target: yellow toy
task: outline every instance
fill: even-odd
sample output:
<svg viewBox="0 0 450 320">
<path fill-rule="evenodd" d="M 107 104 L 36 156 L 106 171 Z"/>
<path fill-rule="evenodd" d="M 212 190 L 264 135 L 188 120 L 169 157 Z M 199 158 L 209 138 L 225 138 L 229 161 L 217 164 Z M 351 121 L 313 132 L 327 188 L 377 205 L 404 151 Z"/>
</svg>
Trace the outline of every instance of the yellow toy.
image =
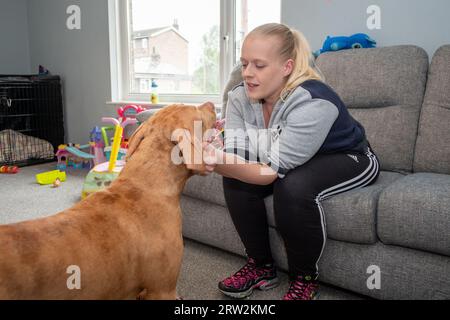
<svg viewBox="0 0 450 320">
<path fill-rule="evenodd" d="M 112 149 L 109 163 L 108 172 L 111 173 L 113 172 L 115 167 L 120 147 L 123 131 L 123 129 L 120 124 L 117 124 L 115 128 L 115 132 Z"/>
<path fill-rule="evenodd" d="M 55 170 L 55 171 L 46 172 L 39 174 L 36 175 L 36 180 L 38 184 L 43 185 L 52 185 L 58 178 L 61 182 L 65 182 L 66 180 L 66 173 L 59 170 Z"/>
</svg>

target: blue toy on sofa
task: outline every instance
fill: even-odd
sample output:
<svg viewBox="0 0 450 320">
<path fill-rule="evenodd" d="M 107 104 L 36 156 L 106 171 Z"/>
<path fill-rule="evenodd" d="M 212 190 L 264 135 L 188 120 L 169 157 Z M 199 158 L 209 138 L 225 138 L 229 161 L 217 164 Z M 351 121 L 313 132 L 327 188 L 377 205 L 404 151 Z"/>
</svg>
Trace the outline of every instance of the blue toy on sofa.
<svg viewBox="0 0 450 320">
<path fill-rule="evenodd" d="M 371 38 L 366 34 L 360 33 L 347 37 L 346 36 L 332 37 L 328 36 L 323 45 L 322 49 L 318 50 L 319 51 L 314 52 L 314 56 L 318 56 L 322 53 L 330 51 L 337 51 L 347 49 L 372 48 L 376 47 L 376 41 Z"/>
</svg>

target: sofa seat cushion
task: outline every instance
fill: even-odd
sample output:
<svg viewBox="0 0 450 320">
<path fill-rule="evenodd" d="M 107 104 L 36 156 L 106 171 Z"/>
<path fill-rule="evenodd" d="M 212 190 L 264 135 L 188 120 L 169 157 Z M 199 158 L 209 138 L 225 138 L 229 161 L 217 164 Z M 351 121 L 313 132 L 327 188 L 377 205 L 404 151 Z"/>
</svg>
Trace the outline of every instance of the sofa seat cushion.
<svg viewBox="0 0 450 320">
<path fill-rule="evenodd" d="M 377 239 L 376 230 L 376 211 L 379 196 L 382 190 L 397 180 L 403 177 L 402 174 L 390 172 L 381 172 L 376 184 L 363 188 L 349 191 L 335 196 L 324 201 L 322 205 L 326 215 L 327 233 L 328 237 L 337 240 L 365 244 L 371 244 L 376 243 Z M 213 204 L 226 207 L 221 175 L 213 174 L 207 177 L 194 176 L 190 178 L 184 190 L 184 195 Z M 268 222 L 271 227 L 276 227 L 273 206 L 273 197 L 270 196 L 265 199 L 268 217 Z"/>
<path fill-rule="evenodd" d="M 379 177 L 376 183 L 370 186 L 349 191 L 332 197 L 324 201 L 322 204 L 325 214 L 327 232 L 327 236 L 332 239 L 363 244 L 373 244 L 377 242 L 376 227 L 376 212 L 378 199 L 382 190 L 395 181 L 403 177 L 401 174 L 389 172 L 381 172 Z M 268 216 L 269 226 L 276 227 L 273 206 L 273 197 L 269 196 L 266 200 L 266 205 Z"/>
<path fill-rule="evenodd" d="M 207 201 L 207 202 L 223 206 L 226 206 L 223 189 L 222 178 L 223 177 L 219 175 L 214 173 L 206 177 L 198 176 L 194 176 L 189 179 L 186 184 L 183 194 L 191 197 L 197 199 Z"/>
<path fill-rule="evenodd" d="M 450 256 L 450 175 L 427 173 L 416 173 L 398 180 L 383 191 L 380 196 L 378 214 L 378 236 L 383 243 L 423 250 Z"/>
<path fill-rule="evenodd" d="M 182 212 L 182 226 L 183 236 L 215 247 L 234 252 L 241 255 L 245 255 L 245 249 L 234 226 L 230 215 L 226 207 L 214 204 L 201 200 L 182 195 L 180 201 L 180 205 Z"/>
</svg>

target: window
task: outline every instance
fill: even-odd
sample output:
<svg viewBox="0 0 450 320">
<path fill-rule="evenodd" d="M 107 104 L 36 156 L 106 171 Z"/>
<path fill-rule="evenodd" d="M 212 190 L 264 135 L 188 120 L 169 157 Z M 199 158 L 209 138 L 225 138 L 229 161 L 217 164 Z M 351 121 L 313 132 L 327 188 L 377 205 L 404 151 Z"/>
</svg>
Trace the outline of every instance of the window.
<svg viewBox="0 0 450 320">
<path fill-rule="evenodd" d="M 240 61 L 240 53 L 245 36 L 253 29 L 260 25 L 271 22 L 280 22 L 281 18 L 281 0 L 236 0 L 235 13 L 235 58 L 234 62 L 236 63 Z"/>
<path fill-rule="evenodd" d="M 147 49 L 148 47 L 148 38 L 135 38 L 133 41 L 135 50 L 136 49 Z"/>
<path fill-rule="evenodd" d="M 112 44 L 116 43 L 117 52 L 112 54 L 118 61 L 120 66 L 116 73 L 120 80 L 115 87 L 118 93 L 115 100 L 148 102 L 152 79 L 156 80 L 161 101 L 174 102 L 201 102 L 209 99 L 217 103 L 221 103 L 221 94 L 233 66 L 239 61 L 242 42 L 246 34 L 255 27 L 263 23 L 280 21 L 281 0 L 110 0 L 116 19 L 112 20 L 118 27 L 114 33 L 120 35 Z"/>
<path fill-rule="evenodd" d="M 151 81 L 148 79 L 139 79 L 137 83 L 135 83 L 139 85 L 140 91 L 142 93 L 150 93 L 151 91 Z"/>
</svg>

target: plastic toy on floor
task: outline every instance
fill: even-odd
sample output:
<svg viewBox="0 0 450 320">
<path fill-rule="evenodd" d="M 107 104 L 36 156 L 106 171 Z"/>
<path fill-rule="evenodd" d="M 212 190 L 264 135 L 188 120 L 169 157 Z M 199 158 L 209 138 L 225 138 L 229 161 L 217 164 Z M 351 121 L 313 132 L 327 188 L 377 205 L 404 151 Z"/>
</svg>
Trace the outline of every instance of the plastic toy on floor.
<svg viewBox="0 0 450 320">
<path fill-rule="evenodd" d="M 126 155 L 128 144 L 124 131 L 127 126 L 137 124 L 136 115 L 144 111 L 144 108 L 134 105 L 129 105 L 118 109 L 119 119 L 103 117 L 102 122 L 110 124 L 113 126 L 100 128 L 96 127 L 91 133 L 91 142 L 92 152 L 95 156 L 95 167 L 89 173 L 86 178 L 83 186 L 82 195 L 83 199 L 91 194 L 107 188 L 119 175 L 125 164 L 124 160 Z M 112 146 L 109 145 L 109 139 L 107 133 L 108 130 L 114 130 L 114 136 Z M 102 153 L 103 145 L 104 148 Z"/>
<path fill-rule="evenodd" d="M 90 144 L 81 146 L 79 145 L 70 144 L 68 145 L 60 145 L 56 154 L 58 160 L 57 169 L 62 170 L 66 170 L 69 166 L 76 169 L 89 168 L 93 167 L 92 161 L 95 157 L 92 154 L 81 151 L 84 149 L 90 149 Z"/>
<path fill-rule="evenodd" d="M 91 152 L 94 156 L 94 165 L 97 165 L 106 162 L 106 159 L 104 151 L 105 145 L 107 143 L 106 128 L 95 127 L 91 132 L 90 135 L 90 140 Z M 106 138 L 103 137 L 105 136 Z"/>
<path fill-rule="evenodd" d="M 126 155 L 128 142 L 125 138 L 124 132 L 125 128 L 129 125 L 133 125 L 137 123 L 136 119 L 129 118 L 125 118 L 125 121 L 120 121 L 116 119 L 112 118 L 103 118 L 102 121 L 108 123 L 114 124 L 114 129 L 117 135 L 117 126 L 121 126 L 121 131 L 120 140 L 118 144 L 117 156 L 116 160 L 123 160 Z M 106 141 L 106 145 L 104 149 L 106 160 L 109 162 L 113 151 L 114 144 L 110 147 Z"/>
<path fill-rule="evenodd" d="M 125 161 L 117 161 L 123 136 L 123 123 L 120 123 L 119 120 L 112 118 L 103 118 L 103 122 L 113 122 L 115 125 L 115 133 L 109 162 L 106 162 L 95 166 L 88 174 L 83 185 L 82 195 L 82 199 L 93 193 L 97 192 L 106 188 L 118 177 L 125 164 Z"/>
<path fill-rule="evenodd" d="M 103 118 L 102 121 L 108 123 L 112 124 L 112 126 L 104 127 L 101 128 L 102 135 L 104 144 L 104 154 L 107 162 L 109 161 L 112 151 L 112 147 L 108 138 L 107 131 L 111 130 L 115 130 L 117 123 L 118 122 L 122 128 L 123 132 L 120 144 L 117 160 L 123 160 L 125 157 L 128 145 L 127 132 L 126 128 L 129 126 L 137 125 L 138 123 L 136 116 L 146 110 L 146 109 L 140 106 L 134 105 L 128 105 L 118 109 L 117 112 L 119 117 L 118 119 L 110 118 Z"/>
<path fill-rule="evenodd" d="M 41 185 L 50 185 L 54 184 L 58 179 L 60 183 L 61 182 L 65 182 L 66 180 L 66 173 L 62 171 L 58 170 L 53 170 L 55 171 L 51 171 L 42 173 L 36 175 L 36 182 Z"/>
<path fill-rule="evenodd" d="M 61 180 L 58 178 L 53 182 L 52 187 L 53 188 L 59 188 L 61 184 Z"/>
<path fill-rule="evenodd" d="M 371 38 L 366 34 L 358 33 L 351 36 L 344 36 L 332 37 L 328 36 L 323 45 L 322 49 L 318 50 L 319 51 L 314 52 L 314 56 L 317 57 L 321 54 L 325 52 L 342 50 L 349 49 L 372 48 L 376 47 L 376 41 Z"/>
<path fill-rule="evenodd" d="M 127 106 L 119 108 L 118 111 L 117 111 L 122 123 L 126 121 L 129 118 L 133 118 L 135 119 L 138 114 L 142 112 L 146 111 L 146 109 L 140 106 L 134 105 L 127 105 Z"/>
<path fill-rule="evenodd" d="M 19 168 L 16 166 L 1 166 L 0 169 L 0 174 L 17 174 L 19 172 Z"/>
</svg>

